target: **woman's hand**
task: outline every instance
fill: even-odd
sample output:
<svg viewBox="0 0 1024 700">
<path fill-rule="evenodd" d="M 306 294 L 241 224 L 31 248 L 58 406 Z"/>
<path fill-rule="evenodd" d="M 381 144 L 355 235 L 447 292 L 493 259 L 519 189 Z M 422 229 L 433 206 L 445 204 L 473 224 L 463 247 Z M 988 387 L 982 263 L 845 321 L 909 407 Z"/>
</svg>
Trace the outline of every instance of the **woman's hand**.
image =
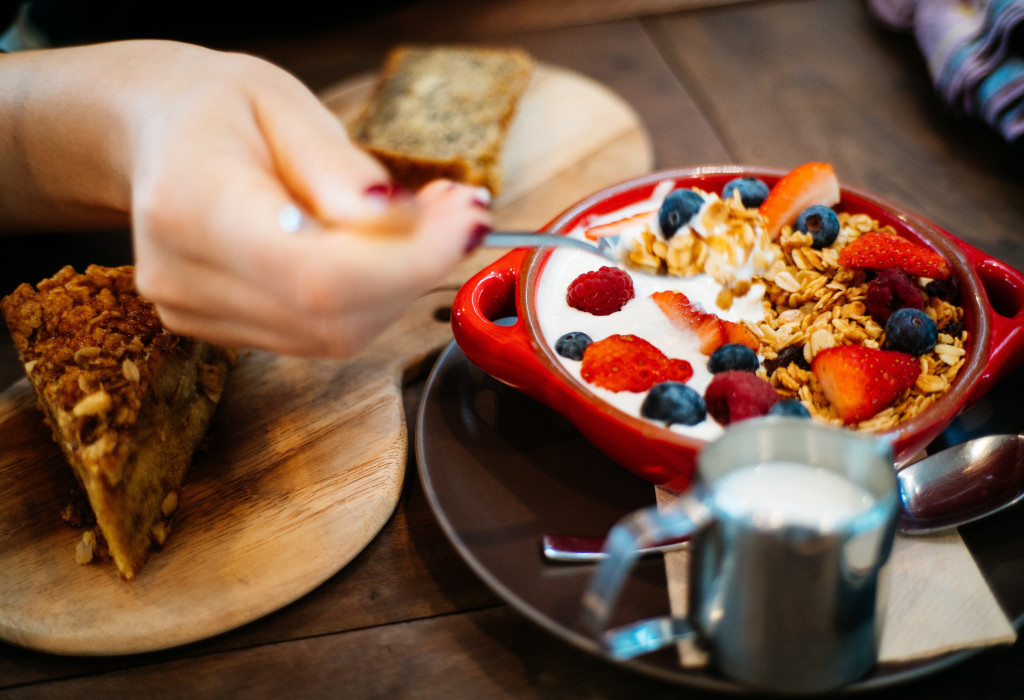
<svg viewBox="0 0 1024 700">
<path fill-rule="evenodd" d="M 488 217 L 477 190 L 439 181 L 413 196 L 394 192 L 382 167 L 350 142 L 342 126 L 299 81 L 270 64 L 253 57 L 215 52 L 181 43 L 139 41 L 47 52 L 92 68 L 77 79 L 99 82 L 94 94 L 88 82 L 80 84 L 81 109 L 62 108 L 66 118 L 79 114 L 78 139 L 63 138 L 66 147 L 77 149 L 71 189 L 46 192 L 68 224 L 105 223 L 129 213 L 135 247 L 137 284 L 141 294 L 155 303 L 164 323 L 173 331 L 239 347 L 258 347 L 295 355 L 347 356 L 357 351 L 403 311 L 412 300 L 438 282 L 488 227 Z M 37 108 L 61 95 L 52 85 L 34 93 Z M 60 158 L 51 149 L 35 155 Z"/>
</svg>

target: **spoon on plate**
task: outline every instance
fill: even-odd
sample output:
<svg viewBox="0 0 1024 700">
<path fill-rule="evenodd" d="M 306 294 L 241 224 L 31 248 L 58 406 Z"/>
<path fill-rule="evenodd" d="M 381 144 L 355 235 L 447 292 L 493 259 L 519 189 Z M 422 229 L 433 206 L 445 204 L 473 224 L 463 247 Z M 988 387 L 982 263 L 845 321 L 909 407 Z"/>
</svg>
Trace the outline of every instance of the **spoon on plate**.
<svg viewBox="0 0 1024 700">
<path fill-rule="evenodd" d="M 1000 511 L 1024 500 L 1024 435 L 994 435 L 979 438 L 946 449 L 902 468 L 897 475 L 902 505 L 898 520 L 899 531 L 908 535 L 921 535 L 964 525 Z M 604 558 L 604 537 L 594 537 L 550 534 L 543 537 L 543 552 L 546 559 L 563 562 L 591 562 Z M 667 551 L 685 546 L 685 539 L 642 550 L 643 554 Z"/>
</svg>

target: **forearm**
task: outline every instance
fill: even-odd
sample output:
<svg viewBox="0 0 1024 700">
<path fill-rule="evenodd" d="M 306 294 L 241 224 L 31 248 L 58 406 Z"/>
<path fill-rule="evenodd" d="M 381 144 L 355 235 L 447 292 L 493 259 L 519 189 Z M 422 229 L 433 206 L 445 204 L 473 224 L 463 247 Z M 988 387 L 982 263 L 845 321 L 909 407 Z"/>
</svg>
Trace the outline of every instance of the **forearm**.
<svg viewBox="0 0 1024 700">
<path fill-rule="evenodd" d="M 161 68 L 202 49 L 166 42 L 128 42 L 0 55 L 0 229 L 117 227 L 129 224 L 133 156 L 142 123 L 158 110 L 162 97 Z"/>
</svg>

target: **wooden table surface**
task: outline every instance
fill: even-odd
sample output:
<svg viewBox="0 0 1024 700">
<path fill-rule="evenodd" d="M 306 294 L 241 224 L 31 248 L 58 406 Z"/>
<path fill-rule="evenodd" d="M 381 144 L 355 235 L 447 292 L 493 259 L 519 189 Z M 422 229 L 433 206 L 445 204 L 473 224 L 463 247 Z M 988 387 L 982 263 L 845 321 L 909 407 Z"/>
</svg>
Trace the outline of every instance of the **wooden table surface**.
<svg viewBox="0 0 1024 700">
<path fill-rule="evenodd" d="M 574 69 L 607 85 L 635 107 L 652 137 L 657 168 L 723 162 L 787 168 L 812 159 L 832 162 L 845 183 L 882 194 L 1019 269 L 1024 269 L 1024 156 L 1003 146 L 984 128 L 955 121 L 936 103 L 924 64 L 910 38 L 886 32 L 871 21 L 861 0 L 792 0 L 721 3 L 680 10 L 685 3 L 633 1 L 634 15 L 596 12 L 548 17 L 534 11 L 544 4 L 522 0 L 522 15 L 474 22 L 473 8 L 496 4 L 446 1 L 443 16 L 405 12 L 347 27 L 319 27 L 315 32 L 224 44 L 275 60 L 318 91 L 360 72 L 375 69 L 389 45 L 409 39 L 489 41 L 520 44 L 541 60 Z M 385 528 L 351 564 L 313 592 L 281 610 L 227 634 L 181 648 L 138 656 L 90 658 L 53 656 L 0 644 L 0 697 L 106 697 L 132 693 L 155 697 L 360 697 L 530 698 L 711 697 L 706 693 L 671 685 L 615 667 L 572 647 L 527 620 L 478 580 L 445 538 L 410 463 L 401 502 Z M 1019 698 L 1024 691 L 1024 648 L 1017 646 L 991 649 L 936 675 L 871 694 L 882 698 Z M 63 248 L 68 259 L 114 264 L 131 259 L 126 234 L 54 235 L 43 245 L 31 237 L 11 237 L 0 260 L 0 290 L 51 274 L 54 246 Z M 0 337 L 0 388 L 21 376 L 7 336 Z M 422 390 L 422 376 L 406 389 L 406 409 L 411 426 Z M 1024 385 L 1024 368 L 1008 376 L 1008 385 Z M 1019 412 L 1007 429 L 1020 433 Z"/>
</svg>

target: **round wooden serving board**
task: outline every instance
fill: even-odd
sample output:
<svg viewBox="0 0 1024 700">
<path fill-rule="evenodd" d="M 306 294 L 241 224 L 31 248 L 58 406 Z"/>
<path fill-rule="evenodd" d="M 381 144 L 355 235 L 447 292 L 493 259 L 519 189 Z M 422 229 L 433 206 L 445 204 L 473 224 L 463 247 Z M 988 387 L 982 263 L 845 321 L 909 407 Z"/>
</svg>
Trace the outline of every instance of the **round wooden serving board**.
<svg viewBox="0 0 1024 700">
<path fill-rule="evenodd" d="M 62 654 L 120 654 L 160 649 L 215 635 L 278 609 L 319 585 L 357 555 L 388 520 L 400 495 L 406 464 L 406 430 L 401 402 L 401 382 L 407 368 L 426 361 L 450 336 L 447 315 L 452 293 L 438 292 L 423 297 L 361 356 L 349 362 L 302 360 L 258 352 L 243 354 L 230 378 L 210 431 L 210 441 L 192 463 L 166 548 L 152 555 L 135 582 L 122 582 L 112 564 L 77 565 L 73 557 L 80 531 L 63 523 L 58 513 L 75 483 L 70 469 L 49 436 L 27 380 L 21 380 L 0 395 L 0 589 L 0 638 L 28 647 Z"/>
<path fill-rule="evenodd" d="M 634 110 L 617 95 L 602 84 L 568 69 L 541 63 L 536 66 L 530 82 L 519 103 L 501 155 L 503 186 L 492 207 L 495 227 L 504 230 L 536 231 L 575 202 L 604 187 L 650 171 L 653 166 L 653 151 L 648 134 Z M 350 126 L 360 118 L 365 104 L 371 98 L 376 79 L 375 75 L 363 75 L 328 89 L 321 96 L 324 103 L 343 123 Z M 461 268 L 467 278 L 483 265 Z"/>
<path fill-rule="evenodd" d="M 207 638 L 257 619 L 301 597 L 344 567 L 371 541 L 392 514 L 401 492 L 407 462 L 407 439 L 401 397 L 402 380 L 451 340 L 448 315 L 454 288 L 498 252 L 482 250 L 453 272 L 446 288 L 425 295 L 360 356 L 346 362 L 286 358 L 262 352 L 244 353 L 232 374 L 211 428 L 209 444 L 194 459 L 166 548 L 151 557 L 134 583 L 123 583 L 111 563 L 75 564 L 74 551 L 81 532 L 62 522 L 59 512 L 75 482 L 39 413 L 27 380 L 19 380 L 0 395 L 0 639 L 35 650 L 72 655 L 109 655 L 155 651 Z M 632 110 L 603 86 L 566 70 L 540 66 L 524 96 L 505 145 L 505 192 L 495 201 L 495 223 L 504 227 L 537 228 L 580 197 L 614 182 L 645 172 L 652 167 L 650 143 Z M 343 120 L 359 112 L 372 90 L 373 76 L 363 76 L 326 91 L 322 99 Z"/>
</svg>

